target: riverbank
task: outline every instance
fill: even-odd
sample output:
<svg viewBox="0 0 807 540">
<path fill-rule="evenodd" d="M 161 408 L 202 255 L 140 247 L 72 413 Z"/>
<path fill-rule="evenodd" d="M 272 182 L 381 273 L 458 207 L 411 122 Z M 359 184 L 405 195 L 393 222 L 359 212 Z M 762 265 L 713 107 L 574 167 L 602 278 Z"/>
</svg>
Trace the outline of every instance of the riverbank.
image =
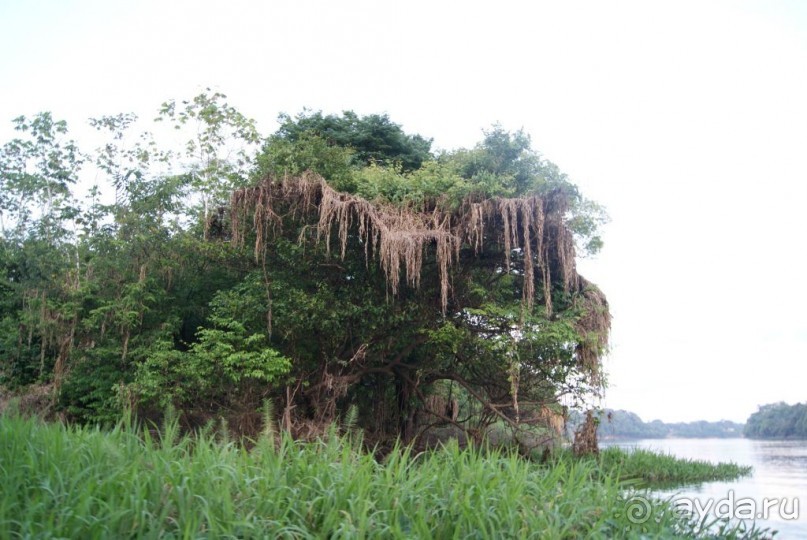
<svg viewBox="0 0 807 540">
<path fill-rule="evenodd" d="M 183 538 L 213 537 L 368 538 L 540 537 L 569 538 L 700 537 L 695 525 L 663 502 L 653 503 L 652 518 L 639 522 L 628 514 L 635 494 L 625 489 L 626 478 L 641 479 L 654 459 L 650 453 L 633 457 L 622 451 L 608 449 L 598 458 L 576 459 L 562 453 L 541 464 L 499 450 L 460 449 L 453 443 L 438 451 L 414 455 L 406 448 L 396 448 L 380 462 L 361 449 L 358 434 L 337 435 L 335 428 L 326 442 L 300 443 L 268 430 L 250 450 L 207 432 L 191 437 L 179 436 L 176 424 L 169 424 L 157 435 L 122 424 L 110 431 L 54 424 L 8 415 L 0 417 L 0 536 Z M 694 471 L 691 463 L 681 462 L 678 469 Z"/>
<path fill-rule="evenodd" d="M 737 521 L 743 520 L 749 524 L 753 519 L 758 527 L 778 531 L 781 538 L 807 538 L 807 514 L 803 511 L 807 506 L 807 444 L 803 441 L 763 441 L 745 438 L 739 439 L 694 439 L 650 439 L 625 443 L 621 449 L 630 451 L 639 450 L 659 454 L 668 454 L 683 458 L 713 462 L 728 461 L 753 467 L 753 474 L 728 481 L 719 479 L 669 487 L 660 486 L 653 489 L 652 493 L 659 498 L 696 502 L 703 508 L 713 507 L 708 513 L 710 518 L 733 513 Z M 743 504 L 746 509 L 753 508 L 754 512 L 742 512 Z M 731 500 L 743 502 L 731 504 Z"/>
</svg>

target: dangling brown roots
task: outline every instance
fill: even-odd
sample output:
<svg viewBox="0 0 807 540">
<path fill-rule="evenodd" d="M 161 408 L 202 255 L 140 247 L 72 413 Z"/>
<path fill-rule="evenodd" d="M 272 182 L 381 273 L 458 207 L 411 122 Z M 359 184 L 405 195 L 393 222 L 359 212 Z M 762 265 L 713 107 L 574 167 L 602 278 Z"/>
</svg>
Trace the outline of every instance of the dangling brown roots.
<svg viewBox="0 0 807 540">
<path fill-rule="evenodd" d="M 597 422 L 594 417 L 592 411 L 587 410 L 584 422 L 578 427 L 574 435 L 572 449 L 575 456 L 597 455 L 599 451 L 597 436 Z"/>
<path fill-rule="evenodd" d="M 255 254 L 259 257 L 269 234 L 273 234 L 282 222 L 273 205 L 276 200 L 285 203 L 294 217 L 318 212 L 316 238 L 318 243 L 324 240 L 327 253 L 331 248 L 331 233 L 335 227 L 338 232 L 341 258 L 345 258 L 350 228 L 354 224 L 358 224 L 359 239 L 365 247 L 365 255 L 369 262 L 370 250 L 377 255 L 391 293 L 397 295 L 401 278 L 400 271 L 403 264 L 407 283 L 416 289 L 420 283 L 424 247 L 436 243 L 436 255 L 441 281 L 441 303 L 444 314 L 447 307 L 449 292 L 449 270 L 454 260 L 458 259 L 461 239 L 450 230 L 450 216 L 435 212 L 431 214 L 419 213 L 386 205 L 373 204 L 363 198 L 335 191 L 320 177 L 309 173 L 299 178 L 285 179 L 279 182 L 268 180 L 259 186 L 236 191 L 231 199 L 233 236 L 234 242 L 243 243 L 243 220 L 250 210 L 254 211 L 253 227 L 256 233 Z"/>
<path fill-rule="evenodd" d="M 341 259 L 345 258 L 350 231 L 356 226 L 359 241 L 364 245 L 366 262 L 375 257 L 384 273 L 389 292 L 394 296 L 398 293 L 403 265 L 407 285 L 419 288 L 425 249 L 434 245 L 440 283 L 441 306 L 444 316 L 448 307 L 450 292 L 450 269 L 459 259 L 461 246 L 469 246 L 479 255 L 490 237 L 504 248 L 504 272 L 511 272 L 511 258 L 517 249 L 523 260 L 523 284 L 522 303 L 527 310 L 532 310 L 536 296 L 535 283 L 536 265 L 540 275 L 546 315 L 551 317 L 553 278 L 565 292 L 575 292 L 577 305 L 585 314 L 579 318 L 578 329 L 584 338 L 578 346 L 578 356 L 582 366 L 593 374 L 598 374 L 599 358 L 607 343 L 610 320 L 607 302 L 603 294 L 576 272 L 573 234 L 565 224 L 566 198 L 562 193 L 552 193 L 545 199 L 535 196 L 516 198 L 466 199 L 457 211 L 446 209 L 435 203 L 430 211 L 396 207 L 387 203 L 371 202 L 358 196 L 333 190 L 321 176 L 305 172 L 300 178 L 266 179 L 261 185 L 235 191 L 231 200 L 232 240 L 243 245 L 246 230 L 245 221 L 252 212 L 256 258 L 261 258 L 266 245 L 281 229 L 284 217 L 304 222 L 298 241 L 305 242 L 307 228 L 305 217 L 316 217 L 316 243 L 324 242 L 326 250 L 330 254 L 332 232 L 336 229 Z"/>
</svg>

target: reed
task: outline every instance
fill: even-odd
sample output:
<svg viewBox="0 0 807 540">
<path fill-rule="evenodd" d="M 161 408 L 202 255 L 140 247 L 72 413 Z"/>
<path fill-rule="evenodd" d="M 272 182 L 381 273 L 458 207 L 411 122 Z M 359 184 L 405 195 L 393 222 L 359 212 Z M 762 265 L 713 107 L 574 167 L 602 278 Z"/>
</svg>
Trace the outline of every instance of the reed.
<svg viewBox="0 0 807 540">
<path fill-rule="evenodd" d="M 216 436 L 212 428 L 190 436 L 181 436 L 175 422 L 169 422 L 159 431 L 139 430 L 126 421 L 108 432 L 97 428 L 44 423 L 10 414 L 0 418 L 0 538 L 46 537 L 89 538 L 617 538 L 703 536 L 690 521 L 674 513 L 668 503 L 660 501 L 652 520 L 635 525 L 624 515 L 630 499 L 616 472 L 590 460 L 560 459 L 546 466 L 498 450 L 460 449 L 453 443 L 440 450 L 416 455 L 408 448 L 395 448 L 381 463 L 361 449 L 360 435 L 339 436 L 336 428 L 322 441 L 302 443 L 268 429 L 250 448 Z"/>
<path fill-rule="evenodd" d="M 714 464 L 706 461 L 679 458 L 672 455 L 642 449 L 624 450 L 614 447 L 603 450 L 600 454 L 599 461 L 600 469 L 607 475 L 618 474 L 621 479 L 636 479 L 650 487 L 657 487 L 667 485 L 675 486 L 697 484 L 705 482 L 731 480 L 752 474 L 752 467 L 726 462 Z"/>
</svg>

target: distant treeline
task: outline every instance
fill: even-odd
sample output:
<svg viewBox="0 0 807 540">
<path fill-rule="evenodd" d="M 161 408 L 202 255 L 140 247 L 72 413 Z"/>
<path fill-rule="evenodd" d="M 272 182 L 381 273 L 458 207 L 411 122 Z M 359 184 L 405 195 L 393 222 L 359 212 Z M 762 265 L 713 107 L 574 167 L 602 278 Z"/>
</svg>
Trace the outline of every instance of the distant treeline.
<svg viewBox="0 0 807 540">
<path fill-rule="evenodd" d="M 598 438 L 603 439 L 615 439 L 619 438 L 630 439 L 655 438 L 727 438 L 743 436 L 743 425 L 725 420 L 715 422 L 701 421 L 682 423 L 665 423 L 659 420 L 645 422 L 636 414 L 630 411 L 605 409 L 599 416 Z M 582 414 L 571 410 L 567 424 L 571 432 L 582 422 Z"/>
<path fill-rule="evenodd" d="M 789 405 L 783 402 L 763 406 L 749 417 L 744 429 L 744 435 L 749 438 L 760 439 L 807 439 L 807 403 Z"/>
</svg>

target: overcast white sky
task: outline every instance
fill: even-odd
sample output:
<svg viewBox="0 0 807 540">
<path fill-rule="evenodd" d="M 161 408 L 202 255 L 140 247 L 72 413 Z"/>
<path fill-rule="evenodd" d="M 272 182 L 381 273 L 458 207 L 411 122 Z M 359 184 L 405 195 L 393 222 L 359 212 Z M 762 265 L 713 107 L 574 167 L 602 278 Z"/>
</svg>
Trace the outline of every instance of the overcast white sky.
<svg viewBox="0 0 807 540">
<path fill-rule="evenodd" d="M 804 401 L 807 352 L 807 257 L 804 239 L 807 222 L 807 2 L 778 0 L 740 1 L 440 2 L 228 1 L 224 2 L 0 0 L 0 143 L 12 137 L 11 118 L 48 109 L 80 135 L 89 117 L 131 111 L 151 119 L 161 101 L 191 97 L 207 86 L 222 91 L 267 134 L 274 130 L 278 112 L 298 113 L 304 106 L 329 112 L 351 109 L 363 114 L 385 112 L 408 131 L 434 138 L 435 148 L 471 147 L 494 121 L 532 134 L 534 147 L 568 173 L 586 194 L 605 205 L 612 217 L 601 256 L 580 263 L 584 274 L 607 292 L 614 317 L 607 406 L 635 411 L 646 420 L 746 419 L 760 403 Z"/>
</svg>

